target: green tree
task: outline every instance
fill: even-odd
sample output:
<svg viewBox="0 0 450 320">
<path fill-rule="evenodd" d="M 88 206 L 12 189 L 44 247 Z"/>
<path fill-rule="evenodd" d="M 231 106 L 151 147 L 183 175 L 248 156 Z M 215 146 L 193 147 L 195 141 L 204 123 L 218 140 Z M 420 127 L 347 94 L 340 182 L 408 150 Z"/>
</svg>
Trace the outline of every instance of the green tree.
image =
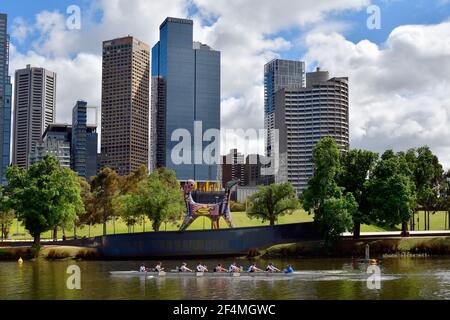
<svg viewBox="0 0 450 320">
<path fill-rule="evenodd" d="M 440 205 L 439 205 L 442 210 L 446 211 L 447 217 L 446 221 L 447 223 L 445 227 L 446 228 L 450 229 L 450 170 L 448 170 L 443 176 L 442 188 L 441 190 L 440 201 Z"/>
<path fill-rule="evenodd" d="M 9 197 L 4 193 L 4 189 L 1 185 L 0 188 L 0 217 L 1 239 L 8 239 L 9 229 L 15 217 L 15 215 L 14 211 L 10 207 Z"/>
<path fill-rule="evenodd" d="M 413 175 L 416 188 L 418 208 L 421 208 L 424 212 L 424 222 L 426 231 L 430 229 L 430 213 L 435 213 L 439 208 L 439 196 L 441 185 L 443 182 L 443 169 L 438 159 L 427 146 L 417 148 L 417 155 L 415 159 L 415 163 Z"/>
<path fill-rule="evenodd" d="M 119 177 L 119 182 L 120 194 L 135 193 L 138 191 L 138 184 L 148 176 L 148 171 L 146 165 L 142 165 L 128 175 Z"/>
<path fill-rule="evenodd" d="M 139 182 L 136 194 L 131 194 L 126 198 L 122 198 L 123 204 L 121 205 L 122 211 L 127 217 L 138 217 L 142 214 L 146 215 L 152 223 L 152 226 L 155 231 L 159 231 L 160 227 L 163 222 L 174 221 L 181 217 L 181 214 L 185 208 L 183 194 L 175 175 L 174 171 L 163 168 L 159 168 L 151 173 L 147 178 Z"/>
<path fill-rule="evenodd" d="M 135 197 L 131 197 L 131 195 L 137 194 L 139 190 L 139 183 L 145 179 L 148 175 L 148 171 L 146 165 L 142 165 L 128 175 L 119 177 L 119 192 L 118 196 L 114 198 L 114 202 L 113 202 L 116 213 L 126 222 L 129 232 L 131 232 L 131 228 L 140 221 L 142 221 L 144 230 L 145 230 L 145 215 L 141 212 L 133 212 L 133 206 L 136 205 Z"/>
<path fill-rule="evenodd" d="M 340 234 L 353 228 L 352 218 L 348 218 L 354 215 L 357 207 L 356 201 L 351 193 L 343 194 L 343 188 L 337 185 L 337 179 L 341 174 L 340 153 L 339 148 L 334 139 L 327 137 L 319 141 L 314 147 L 313 152 L 312 161 L 314 165 L 314 172 L 313 176 L 308 182 L 308 186 L 303 192 L 300 198 L 304 209 L 309 212 L 314 214 L 314 220 L 323 234 L 325 239 L 325 243 L 328 247 L 339 238 Z"/>
<path fill-rule="evenodd" d="M 378 154 L 367 150 L 347 150 L 341 153 L 341 163 L 342 169 L 338 177 L 338 185 L 344 188 L 346 192 L 352 193 L 358 205 L 358 209 L 354 213 L 352 218 L 354 227 L 353 228 L 353 236 L 356 240 L 360 235 L 360 228 L 362 223 L 368 224 L 372 222 L 367 197 L 367 190 L 365 186 L 365 183 L 372 173 L 378 158 Z"/>
<path fill-rule="evenodd" d="M 95 219 L 94 200 L 93 194 L 91 191 L 91 185 L 87 182 L 85 178 L 81 177 L 78 177 L 78 183 L 80 184 L 81 192 L 81 198 L 84 206 L 84 210 L 78 214 L 74 222 L 74 238 L 78 237 L 77 236 L 77 229 L 82 226 L 95 223 Z"/>
<path fill-rule="evenodd" d="M 266 186 L 260 186 L 258 192 L 249 197 L 247 211 L 247 215 L 251 218 L 261 219 L 263 221 L 269 221 L 270 225 L 273 226 L 280 216 L 293 213 L 296 209 L 300 208 L 300 204 L 291 183 L 285 182 L 287 183 L 273 184 Z"/>
<path fill-rule="evenodd" d="M 7 192 L 10 197 L 11 207 L 14 209 L 19 220 L 23 221 L 25 227 L 33 237 L 35 245 L 39 245 L 41 233 L 51 230 L 60 225 L 74 220 L 77 213 L 83 211 L 83 206 L 80 194 L 80 186 L 74 172 L 67 168 L 60 168 L 58 160 L 52 156 L 46 156 L 43 160 L 34 164 L 27 170 L 15 166 L 8 168 L 6 175 L 8 181 Z"/>
<path fill-rule="evenodd" d="M 382 156 L 375 168 L 371 179 L 366 182 L 366 186 L 368 191 L 368 200 L 372 213 L 376 218 L 376 223 L 381 226 L 393 228 L 398 224 L 402 223 L 402 236 L 408 235 L 408 222 L 412 215 L 415 207 L 416 196 L 415 191 L 415 185 L 411 178 L 412 176 L 409 165 L 403 154 L 394 154 L 391 150 L 387 150 Z"/>
<path fill-rule="evenodd" d="M 106 167 L 101 170 L 91 181 L 92 202 L 92 206 L 90 209 L 95 217 L 94 221 L 97 223 L 102 223 L 103 227 L 103 235 L 107 234 L 106 226 L 108 220 L 115 216 L 113 201 L 114 197 L 119 193 L 119 177 L 117 173 L 110 168 Z"/>
<path fill-rule="evenodd" d="M 113 199 L 113 204 L 117 213 L 119 214 L 122 219 L 127 225 L 129 234 L 131 232 L 131 228 L 140 220 L 143 218 L 144 214 L 141 208 L 140 204 L 141 198 L 136 189 L 136 193 L 131 194 L 119 195 Z"/>
</svg>

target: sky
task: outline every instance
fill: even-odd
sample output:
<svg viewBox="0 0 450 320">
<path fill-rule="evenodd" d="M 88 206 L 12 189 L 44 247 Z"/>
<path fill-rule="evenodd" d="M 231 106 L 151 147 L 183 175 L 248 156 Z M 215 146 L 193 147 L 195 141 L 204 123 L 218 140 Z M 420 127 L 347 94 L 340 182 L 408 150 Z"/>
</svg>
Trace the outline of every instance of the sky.
<svg viewBox="0 0 450 320">
<path fill-rule="evenodd" d="M 72 108 L 77 100 L 85 100 L 91 105 L 101 106 L 101 41 L 131 34 L 152 46 L 158 41 L 159 24 L 168 16 L 194 19 L 194 39 L 221 51 L 221 126 L 228 129 L 263 128 L 263 109 L 264 101 L 263 72 L 264 64 L 274 58 L 292 59 L 306 61 L 307 71 L 313 71 L 317 65 L 334 76 L 349 76 L 350 102 L 350 147 L 382 152 L 388 148 L 398 151 L 423 145 L 429 145 L 446 169 L 450 167 L 450 0 L 444 0 L 252 0 L 4 0 L 0 0 L 0 12 L 8 13 L 8 26 L 11 36 L 10 73 L 29 64 L 46 68 L 57 73 L 57 97 L 56 116 L 57 122 L 70 122 Z M 237 147 L 245 153 L 263 151 L 264 140 L 245 142 L 239 134 L 228 131 L 229 143 L 222 147 L 222 153 L 226 153 L 230 147 Z M 74 24 L 72 6 L 80 8 L 80 24 Z"/>
</svg>

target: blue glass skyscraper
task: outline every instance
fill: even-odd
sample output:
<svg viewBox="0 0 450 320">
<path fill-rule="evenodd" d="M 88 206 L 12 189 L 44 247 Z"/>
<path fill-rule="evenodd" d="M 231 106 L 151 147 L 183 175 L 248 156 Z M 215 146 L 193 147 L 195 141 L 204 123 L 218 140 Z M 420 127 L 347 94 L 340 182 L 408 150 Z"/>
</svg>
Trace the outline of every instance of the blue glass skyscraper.
<svg viewBox="0 0 450 320">
<path fill-rule="evenodd" d="M 6 183 L 5 176 L 5 170 L 10 164 L 10 149 L 11 127 L 11 116 L 12 94 L 12 86 L 10 77 L 8 73 L 9 67 L 9 36 L 7 33 L 7 15 L 0 13 L 0 177 L 2 185 Z"/>
<path fill-rule="evenodd" d="M 96 126 L 87 126 L 88 108 L 86 101 L 77 101 L 72 111 L 72 126 L 71 149 L 71 166 L 74 171 L 78 173 L 79 176 L 84 177 L 88 179 L 92 176 L 96 175 L 97 167 L 97 137 Z"/>
<path fill-rule="evenodd" d="M 175 171 L 178 180 L 184 181 L 190 179 L 205 183 L 205 187 L 218 181 L 218 164 L 208 164 L 202 155 L 206 147 L 212 141 L 203 141 L 201 145 L 196 147 L 194 136 L 195 127 L 194 122 L 201 121 L 201 131 L 197 126 L 197 138 L 209 129 L 220 129 L 220 52 L 213 50 L 208 46 L 197 42 L 193 42 L 193 21 L 188 19 L 168 18 L 160 25 L 160 40 L 152 49 L 152 107 L 151 144 L 152 155 L 151 160 L 151 167 L 166 167 Z M 172 150 L 181 141 L 171 141 L 172 133 L 177 129 L 185 129 L 191 134 L 191 163 L 176 164 L 172 158 Z M 219 159 L 219 149 L 216 154 L 210 155 Z M 201 159 L 201 163 L 197 163 L 194 158 Z"/>
</svg>

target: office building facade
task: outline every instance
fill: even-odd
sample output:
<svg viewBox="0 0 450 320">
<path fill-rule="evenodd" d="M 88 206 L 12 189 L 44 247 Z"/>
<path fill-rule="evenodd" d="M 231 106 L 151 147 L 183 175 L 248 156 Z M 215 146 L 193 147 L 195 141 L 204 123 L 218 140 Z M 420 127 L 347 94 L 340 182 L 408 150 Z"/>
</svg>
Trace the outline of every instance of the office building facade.
<svg viewBox="0 0 450 320">
<path fill-rule="evenodd" d="M 244 167 L 245 165 L 245 156 L 236 149 L 231 149 L 229 154 L 222 156 L 222 168 L 221 172 L 222 174 L 222 185 L 224 185 L 228 182 L 234 180 L 239 180 L 238 185 L 244 185 L 245 181 Z"/>
<path fill-rule="evenodd" d="M 151 164 L 152 168 L 161 167 L 166 167 L 175 171 L 178 180 L 185 181 L 189 179 L 194 179 L 200 184 L 210 185 L 213 190 L 218 187 L 218 173 L 220 158 L 220 150 L 209 153 L 204 150 L 213 140 L 195 143 L 195 137 L 202 139 L 204 133 L 209 129 L 215 129 L 220 130 L 220 52 L 212 49 L 208 46 L 197 42 L 193 42 L 193 20 L 168 18 L 160 25 L 160 39 L 152 49 L 152 98 L 151 107 L 152 111 L 151 140 L 152 155 Z M 178 129 L 183 129 L 191 135 L 190 147 L 190 161 L 179 162 L 172 160 L 172 151 L 181 141 L 172 141 L 172 133 Z"/>
<path fill-rule="evenodd" d="M 51 155 L 57 158 L 61 168 L 71 168 L 71 143 L 72 129 L 70 125 L 66 124 L 50 124 L 45 131 L 40 142 L 33 144 L 29 157 L 30 165 L 42 160 L 47 155 Z"/>
<path fill-rule="evenodd" d="M 275 129 L 275 94 L 278 90 L 286 88 L 304 88 L 306 85 L 305 62 L 301 61 L 274 59 L 266 64 L 264 67 L 264 123 L 267 133 L 265 138 L 266 156 L 270 157 L 274 156 L 272 151 L 276 138 L 271 130 Z"/>
<path fill-rule="evenodd" d="M 7 32 L 7 15 L 0 12 L 0 177 L 2 185 L 6 183 L 5 175 L 6 169 L 10 164 L 11 122 L 12 98 L 12 88 L 11 79 L 9 75 L 9 36 Z"/>
<path fill-rule="evenodd" d="M 98 138 L 95 125 L 88 125 L 88 109 L 92 109 L 96 112 L 95 107 L 88 107 L 87 102 L 83 101 L 77 101 L 72 111 L 72 127 L 71 150 L 71 168 L 80 176 L 88 179 L 92 176 L 95 176 L 97 171 L 97 144 Z"/>
<path fill-rule="evenodd" d="M 329 78 L 328 72 L 317 69 L 318 71 L 306 74 L 306 88 L 288 88 L 277 91 L 275 97 L 275 128 L 279 130 L 280 167 L 275 176 L 275 182 L 283 182 L 288 181 L 292 183 L 297 193 L 301 193 L 307 186 L 308 180 L 313 174 L 312 152 L 316 143 L 324 137 L 332 137 L 343 150 L 349 146 L 349 111 L 348 88 L 348 78 L 344 77 Z"/>
<path fill-rule="evenodd" d="M 29 65 L 24 69 L 16 70 L 15 74 L 14 101 L 14 119 L 13 142 L 13 164 L 17 165 L 24 168 L 28 168 L 29 164 L 29 155 L 33 147 L 38 143 L 42 141 L 42 136 L 48 125 L 54 122 L 55 116 L 56 94 L 56 73 L 47 70 L 43 68 L 32 67 Z"/>
<path fill-rule="evenodd" d="M 150 49 L 148 45 L 131 36 L 103 42 L 102 83 L 102 101 L 101 116 L 102 122 L 101 139 L 102 167 L 109 167 L 115 170 L 121 175 L 126 175 L 136 169 L 143 164 L 148 166 L 149 139 L 149 85 L 150 63 Z"/>
</svg>

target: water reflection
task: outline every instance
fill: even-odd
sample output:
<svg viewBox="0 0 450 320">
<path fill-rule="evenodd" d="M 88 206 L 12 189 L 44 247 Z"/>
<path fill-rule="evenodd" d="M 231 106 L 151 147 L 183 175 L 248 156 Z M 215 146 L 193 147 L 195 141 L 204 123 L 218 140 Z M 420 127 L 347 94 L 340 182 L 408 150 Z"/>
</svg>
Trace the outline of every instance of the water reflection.
<svg viewBox="0 0 450 320">
<path fill-rule="evenodd" d="M 281 260 L 271 261 L 280 267 L 290 263 L 301 273 L 298 277 L 226 277 L 220 278 L 194 277 L 173 278 L 153 277 L 111 277 L 108 271 L 121 270 L 137 270 L 141 262 L 137 261 L 99 261 L 93 262 L 53 261 L 37 260 L 32 262 L 26 261 L 22 267 L 14 262 L 0 262 L 0 299 L 397 299 L 450 299 L 450 259 L 425 259 L 391 258 L 384 260 L 380 266 L 382 271 L 381 286 L 380 290 L 371 290 L 367 288 L 367 265 L 346 259 L 331 259 Z M 70 290 L 66 288 L 67 267 L 75 263 L 81 268 L 81 290 Z M 167 270 L 179 265 L 180 261 L 163 261 Z M 208 260 L 205 264 L 212 266 L 220 261 Z M 269 261 L 258 260 L 258 266 L 265 266 Z M 238 264 L 247 265 L 249 261 L 239 259 Z M 232 260 L 221 260 L 222 264 L 228 265 Z M 146 265 L 153 265 L 154 261 L 145 261 Z"/>
</svg>

